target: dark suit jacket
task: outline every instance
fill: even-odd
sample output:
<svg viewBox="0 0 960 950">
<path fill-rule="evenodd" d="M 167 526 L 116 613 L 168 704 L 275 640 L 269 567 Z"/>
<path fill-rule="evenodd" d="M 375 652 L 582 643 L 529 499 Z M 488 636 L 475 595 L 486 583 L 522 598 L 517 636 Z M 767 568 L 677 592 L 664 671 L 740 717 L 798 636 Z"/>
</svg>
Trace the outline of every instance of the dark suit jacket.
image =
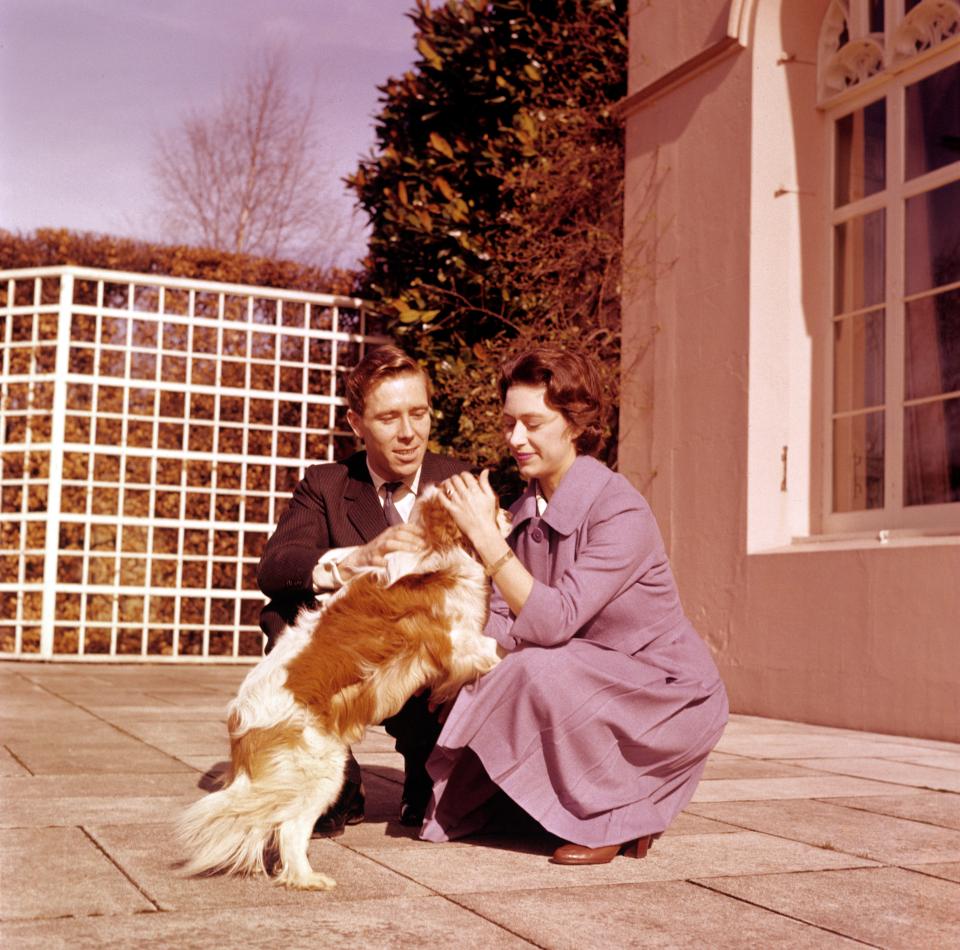
<svg viewBox="0 0 960 950">
<path fill-rule="evenodd" d="M 297 487 L 266 546 L 258 568 L 258 587 L 271 600 L 261 612 L 260 625 L 272 643 L 285 627 L 292 624 L 301 607 L 314 604 L 312 573 L 320 557 L 329 549 L 365 544 L 386 529 L 387 523 L 366 464 L 366 453 L 361 451 L 342 461 L 311 466 Z M 420 487 L 439 482 L 456 473 L 468 470 L 469 466 L 460 460 L 427 452 L 422 465 Z"/>
</svg>

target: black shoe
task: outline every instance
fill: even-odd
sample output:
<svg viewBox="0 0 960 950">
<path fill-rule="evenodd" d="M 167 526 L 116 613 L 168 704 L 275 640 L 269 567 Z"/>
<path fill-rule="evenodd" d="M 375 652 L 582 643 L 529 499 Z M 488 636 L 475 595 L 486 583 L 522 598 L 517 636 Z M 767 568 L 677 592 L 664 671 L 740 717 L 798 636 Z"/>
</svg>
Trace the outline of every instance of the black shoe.
<svg viewBox="0 0 960 950">
<path fill-rule="evenodd" d="M 324 837 L 336 837 L 342 835 L 346 825 L 355 825 L 364 821 L 364 812 L 365 798 L 362 784 L 351 782 L 347 782 L 334 805 L 323 815 L 318 818 L 313 828 L 313 836 Z"/>
<path fill-rule="evenodd" d="M 409 827 L 421 827 L 432 791 L 432 784 L 425 770 L 418 770 L 412 774 L 408 774 L 405 780 L 401 801 L 399 820 L 402 825 Z"/>
<path fill-rule="evenodd" d="M 409 827 L 420 827 L 423 823 L 425 815 L 425 807 L 412 804 L 408 802 L 402 801 L 400 809 L 399 818 L 400 824 Z"/>
</svg>

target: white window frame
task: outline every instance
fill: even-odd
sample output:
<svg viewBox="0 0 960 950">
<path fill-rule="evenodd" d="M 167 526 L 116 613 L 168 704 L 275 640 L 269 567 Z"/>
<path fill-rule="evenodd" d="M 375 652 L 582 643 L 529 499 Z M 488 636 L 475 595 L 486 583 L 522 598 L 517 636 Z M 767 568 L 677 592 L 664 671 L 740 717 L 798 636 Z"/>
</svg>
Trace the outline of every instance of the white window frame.
<svg viewBox="0 0 960 950">
<path fill-rule="evenodd" d="M 960 160 L 904 182 L 905 88 L 960 61 L 960 35 L 953 36 L 927 50 L 905 57 L 897 51 L 896 27 L 902 22 L 902 0 L 887 0 L 885 12 L 884 68 L 820 102 L 827 122 L 826 179 L 828 239 L 823 243 L 830 286 L 826 299 L 829 309 L 824 322 L 823 435 L 823 494 L 822 531 L 827 534 L 886 533 L 960 534 L 960 502 L 907 506 L 903 504 L 904 468 L 903 448 L 905 311 L 907 302 L 931 295 L 930 291 L 904 297 L 904 220 L 906 199 L 960 179 Z M 860 414 L 860 410 L 834 413 L 834 328 L 840 317 L 833 313 L 835 269 L 834 263 L 834 227 L 844 222 L 885 208 L 885 289 L 883 302 L 843 313 L 843 319 L 884 308 L 884 402 L 871 409 L 884 411 L 884 503 L 883 508 L 845 512 L 833 511 L 834 418 Z M 882 191 L 851 202 L 839 208 L 834 207 L 836 120 L 886 97 L 886 186 Z M 864 35 L 867 4 L 862 0 L 851 0 L 848 20 L 852 40 Z M 943 395 L 908 401 L 909 406 L 941 400 Z M 937 294 L 960 287 L 960 281 L 936 288 Z"/>
</svg>

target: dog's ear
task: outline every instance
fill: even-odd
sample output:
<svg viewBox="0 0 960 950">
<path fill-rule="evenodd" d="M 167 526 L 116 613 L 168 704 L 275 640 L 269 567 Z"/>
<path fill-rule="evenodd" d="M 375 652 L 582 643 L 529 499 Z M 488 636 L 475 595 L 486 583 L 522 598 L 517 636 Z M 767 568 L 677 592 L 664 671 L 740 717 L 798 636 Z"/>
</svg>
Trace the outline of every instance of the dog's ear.
<svg viewBox="0 0 960 950">
<path fill-rule="evenodd" d="M 436 492 L 431 492 L 420 499 L 418 504 L 419 510 L 417 520 L 425 532 L 428 549 L 439 552 L 445 552 L 462 543 L 463 537 L 451 515 L 445 510 Z"/>
</svg>

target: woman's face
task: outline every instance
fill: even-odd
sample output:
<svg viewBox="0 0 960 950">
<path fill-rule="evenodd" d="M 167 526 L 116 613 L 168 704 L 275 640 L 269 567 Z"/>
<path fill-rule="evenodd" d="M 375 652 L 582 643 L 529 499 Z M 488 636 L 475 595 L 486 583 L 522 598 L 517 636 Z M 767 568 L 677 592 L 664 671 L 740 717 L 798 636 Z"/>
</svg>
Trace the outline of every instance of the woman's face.
<svg viewBox="0 0 960 950">
<path fill-rule="evenodd" d="M 545 400 L 546 386 L 517 384 L 507 390 L 503 411 L 503 425 L 504 435 L 511 452 L 518 463 L 520 474 L 526 480 L 537 479 L 545 493 L 549 495 L 556 487 L 577 456 L 574 440 L 579 433 L 560 412 L 548 406 Z"/>
</svg>

